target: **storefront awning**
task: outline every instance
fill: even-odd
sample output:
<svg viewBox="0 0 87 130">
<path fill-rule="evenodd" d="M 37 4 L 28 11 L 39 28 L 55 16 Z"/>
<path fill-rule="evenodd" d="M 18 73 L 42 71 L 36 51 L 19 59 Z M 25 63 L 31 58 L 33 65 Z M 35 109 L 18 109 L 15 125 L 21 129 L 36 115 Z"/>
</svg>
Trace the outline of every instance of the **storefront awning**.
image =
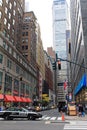
<svg viewBox="0 0 87 130">
<path fill-rule="evenodd" d="M 33 101 L 29 98 L 26 98 L 17 96 L 5 95 L 3 96 L 1 93 L 0 95 L 0 99 L 4 99 L 5 102 L 31 102 Z"/>
<path fill-rule="evenodd" d="M 15 100 L 15 102 L 31 102 L 33 101 L 29 98 L 25 98 L 23 97 L 14 96 Z"/>
<path fill-rule="evenodd" d="M 18 96 L 14 96 L 15 102 L 22 102 L 22 99 L 19 97 Z"/>
<path fill-rule="evenodd" d="M 0 100 L 4 99 L 4 98 L 3 94 L 0 94 Z"/>
<path fill-rule="evenodd" d="M 27 102 L 31 102 L 33 101 L 29 98 L 26 98 Z"/>
<path fill-rule="evenodd" d="M 4 97 L 4 101 L 7 102 L 12 102 L 10 101 L 14 102 L 15 100 L 13 96 L 9 95 L 5 95 Z"/>
<path fill-rule="evenodd" d="M 20 97 L 22 101 L 23 102 L 27 102 L 26 98 L 22 97 Z"/>
<path fill-rule="evenodd" d="M 75 89 L 74 94 L 76 95 L 82 88 L 86 87 L 86 75 L 85 73 L 79 83 Z"/>
</svg>

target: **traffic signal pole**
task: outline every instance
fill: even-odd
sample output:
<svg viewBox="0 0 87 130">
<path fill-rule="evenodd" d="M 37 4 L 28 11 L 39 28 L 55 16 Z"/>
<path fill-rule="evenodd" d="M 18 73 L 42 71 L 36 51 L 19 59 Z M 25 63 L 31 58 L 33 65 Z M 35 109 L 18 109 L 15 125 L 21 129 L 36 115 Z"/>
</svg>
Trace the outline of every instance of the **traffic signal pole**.
<svg viewBox="0 0 87 130">
<path fill-rule="evenodd" d="M 57 67 L 55 70 L 55 103 L 57 106 Z"/>
<path fill-rule="evenodd" d="M 75 62 L 67 60 L 67 59 L 57 58 L 56 62 L 57 60 L 58 62 L 58 59 L 61 61 L 66 61 L 70 63 L 75 64 L 83 68 L 87 69 L 87 67 L 81 65 Z"/>
</svg>

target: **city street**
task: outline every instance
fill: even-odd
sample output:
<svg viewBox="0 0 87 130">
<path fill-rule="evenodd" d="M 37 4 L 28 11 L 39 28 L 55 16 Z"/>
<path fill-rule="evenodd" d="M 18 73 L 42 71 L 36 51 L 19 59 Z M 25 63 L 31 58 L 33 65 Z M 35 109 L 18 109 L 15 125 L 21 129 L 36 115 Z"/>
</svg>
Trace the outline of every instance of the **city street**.
<svg viewBox="0 0 87 130">
<path fill-rule="evenodd" d="M 56 109 L 52 109 L 54 110 L 50 110 L 39 112 L 43 114 L 43 117 L 40 119 L 34 121 L 30 120 L 29 121 L 26 119 L 15 119 L 12 121 L 8 120 L 10 121 L 6 121 L 2 120 L 0 122 L 0 130 L 45 130 L 43 129 L 48 130 L 53 130 L 55 126 L 55 130 L 78 130 L 76 129 L 81 130 L 87 130 L 87 114 L 85 117 L 71 116 L 66 116 L 65 114 L 65 121 L 62 121 L 61 118 L 61 114 L 57 112 L 59 111 Z"/>
<path fill-rule="evenodd" d="M 55 126 L 55 130 L 78 130 L 76 129 L 81 130 L 87 130 L 87 121 L 72 121 L 69 123 L 55 122 L 51 123 L 53 122 L 47 121 L 26 121 L 28 120 L 24 121 L 19 121 L 15 120 L 17 121 L 0 121 L 0 129 L 3 130 L 53 130 Z"/>
</svg>

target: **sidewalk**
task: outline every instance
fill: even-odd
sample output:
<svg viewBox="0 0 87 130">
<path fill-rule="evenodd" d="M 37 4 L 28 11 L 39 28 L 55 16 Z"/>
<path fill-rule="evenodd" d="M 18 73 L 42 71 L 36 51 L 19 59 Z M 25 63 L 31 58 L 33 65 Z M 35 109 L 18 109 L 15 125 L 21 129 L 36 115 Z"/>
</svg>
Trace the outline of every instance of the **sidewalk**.
<svg viewBox="0 0 87 130">
<path fill-rule="evenodd" d="M 72 120 L 83 121 L 87 121 L 87 115 L 86 115 L 83 117 L 75 116 L 71 116 L 65 115 L 65 120 L 68 121 Z"/>
</svg>

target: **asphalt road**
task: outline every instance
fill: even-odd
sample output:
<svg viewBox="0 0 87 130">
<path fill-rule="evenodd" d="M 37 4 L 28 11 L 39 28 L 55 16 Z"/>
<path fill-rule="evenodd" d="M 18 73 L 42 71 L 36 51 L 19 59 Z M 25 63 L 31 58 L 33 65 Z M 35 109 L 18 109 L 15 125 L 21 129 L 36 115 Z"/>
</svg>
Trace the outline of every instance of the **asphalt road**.
<svg viewBox="0 0 87 130">
<path fill-rule="evenodd" d="M 29 121 L 25 120 L 27 121 L 0 121 L 0 130 L 53 130 L 55 126 L 55 130 L 63 130 L 64 126 L 64 124 L 62 123 L 49 123 L 49 121 L 43 122 L 45 121 Z"/>
<path fill-rule="evenodd" d="M 87 119 L 86 121 L 78 120 L 80 121 L 76 120 L 70 120 L 67 122 L 61 122 L 56 119 L 58 118 L 54 118 L 54 116 L 57 117 L 61 116 L 60 115 L 60 113 L 58 113 L 57 109 L 53 109 L 55 110 L 51 110 L 40 112 L 41 113 L 44 115 L 42 116 L 46 115 L 46 118 L 40 119 L 33 121 L 29 120 L 29 121 L 26 119 L 16 119 L 12 121 L 8 120 L 10 121 L 1 120 L 0 123 L 0 130 L 78 130 L 76 129 L 81 130 L 87 130 Z M 51 118 L 48 118 L 49 117 Z"/>
</svg>

